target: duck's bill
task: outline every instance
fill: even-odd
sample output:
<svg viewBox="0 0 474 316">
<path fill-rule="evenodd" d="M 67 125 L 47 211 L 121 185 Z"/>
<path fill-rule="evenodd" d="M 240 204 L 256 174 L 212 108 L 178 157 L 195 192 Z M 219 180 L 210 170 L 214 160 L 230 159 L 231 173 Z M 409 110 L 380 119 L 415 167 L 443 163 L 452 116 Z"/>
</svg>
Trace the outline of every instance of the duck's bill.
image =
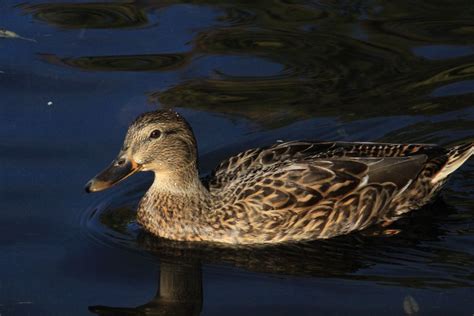
<svg viewBox="0 0 474 316">
<path fill-rule="evenodd" d="M 87 193 L 101 191 L 107 189 L 137 172 L 141 170 L 141 166 L 132 160 L 125 159 L 118 159 L 113 161 L 111 165 L 97 175 L 86 184 L 85 189 Z"/>
</svg>

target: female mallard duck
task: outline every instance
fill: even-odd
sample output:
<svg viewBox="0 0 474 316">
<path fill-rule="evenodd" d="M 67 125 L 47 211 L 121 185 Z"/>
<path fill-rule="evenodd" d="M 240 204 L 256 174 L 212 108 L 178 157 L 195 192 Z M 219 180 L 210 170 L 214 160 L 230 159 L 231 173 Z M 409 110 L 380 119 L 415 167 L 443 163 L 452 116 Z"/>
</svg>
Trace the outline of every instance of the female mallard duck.
<svg viewBox="0 0 474 316">
<path fill-rule="evenodd" d="M 240 244 L 275 243 L 332 237 L 363 229 L 374 224 L 389 224 L 411 210 L 416 209 L 429 202 L 446 181 L 448 176 L 465 162 L 474 152 L 474 142 L 447 149 L 435 145 L 417 144 L 398 144 L 295 141 L 276 144 L 270 147 L 247 150 L 222 162 L 213 173 L 208 183 L 203 184 L 198 177 L 196 140 L 191 128 L 184 118 L 172 111 L 156 111 L 140 115 L 130 126 L 120 153 L 108 168 L 99 174 L 86 185 L 86 192 L 100 191 L 139 171 L 154 171 L 155 177 L 154 182 L 139 204 L 138 211 L 138 221 L 145 229 L 158 236 L 174 240 L 205 241 Z"/>
</svg>

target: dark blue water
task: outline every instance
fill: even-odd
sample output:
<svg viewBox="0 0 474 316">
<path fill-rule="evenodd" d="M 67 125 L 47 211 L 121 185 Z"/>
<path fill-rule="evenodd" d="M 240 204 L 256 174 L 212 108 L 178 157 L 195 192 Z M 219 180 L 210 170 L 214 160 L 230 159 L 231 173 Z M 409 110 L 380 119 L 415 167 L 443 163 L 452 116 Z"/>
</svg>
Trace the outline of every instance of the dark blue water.
<svg viewBox="0 0 474 316">
<path fill-rule="evenodd" d="M 474 14 L 472 1 L 293 1 L 191 2 L 139 0 L 132 2 L 0 2 L 0 27 L 15 32 L 17 37 L 0 37 L 0 204 L 0 315 L 141 315 L 145 313 L 165 315 L 436 315 L 470 315 L 474 314 L 474 164 L 472 160 L 454 174 L 439 200 L 395 224 L 400 233 L 391 237 L 354 234 L 336 239 L 283 247 L 231 249 L 160 241 L 145 234 L 135 222 L 135 205 L 151 181 L 151 175 L 140 175 L 107 192 L 90 196 L 83 193 L 83 185 L 118 153 L 128 124 L 139 113 L 159 108 L 175 108 L 189 120 L 198 138 L 203 173 L 209 172 L 223 158 L 245 148 L 269 144 L 277 140 L 304 139 L 440 143 L 445 146 L 474 139 Z"/>
</svg>

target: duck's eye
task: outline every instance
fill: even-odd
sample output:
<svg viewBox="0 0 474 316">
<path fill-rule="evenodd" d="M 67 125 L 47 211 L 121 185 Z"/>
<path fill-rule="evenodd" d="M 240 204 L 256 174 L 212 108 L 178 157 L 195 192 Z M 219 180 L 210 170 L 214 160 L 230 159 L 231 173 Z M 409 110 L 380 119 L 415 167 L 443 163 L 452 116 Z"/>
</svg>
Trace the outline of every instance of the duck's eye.
<svg viewBox="0 0 474 316">
<path fill-rule="evenodd" d="M 153 130 L 150 134 L 150 136 L 148 137 L 155 139 L 160 137 L 161 135 L 161 131 L 159 130 Z"/>
</svg>

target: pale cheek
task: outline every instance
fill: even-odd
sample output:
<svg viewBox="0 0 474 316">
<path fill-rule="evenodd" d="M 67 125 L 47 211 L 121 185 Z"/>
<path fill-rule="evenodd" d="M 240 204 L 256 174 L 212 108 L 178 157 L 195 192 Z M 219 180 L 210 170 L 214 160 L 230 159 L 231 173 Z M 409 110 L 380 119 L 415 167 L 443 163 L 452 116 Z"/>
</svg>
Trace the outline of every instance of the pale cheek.
<svg viewBox="0 0 474 316">
<path fill-rule="evenodd" d="M 166 164 L 164 164 L 160 162 L 154 162 L 150 163 L 143 165 L 142 170 L 145 171 L 152 171 L 161 172 L 169 170 L 169 169 Z"/>
</svg>

